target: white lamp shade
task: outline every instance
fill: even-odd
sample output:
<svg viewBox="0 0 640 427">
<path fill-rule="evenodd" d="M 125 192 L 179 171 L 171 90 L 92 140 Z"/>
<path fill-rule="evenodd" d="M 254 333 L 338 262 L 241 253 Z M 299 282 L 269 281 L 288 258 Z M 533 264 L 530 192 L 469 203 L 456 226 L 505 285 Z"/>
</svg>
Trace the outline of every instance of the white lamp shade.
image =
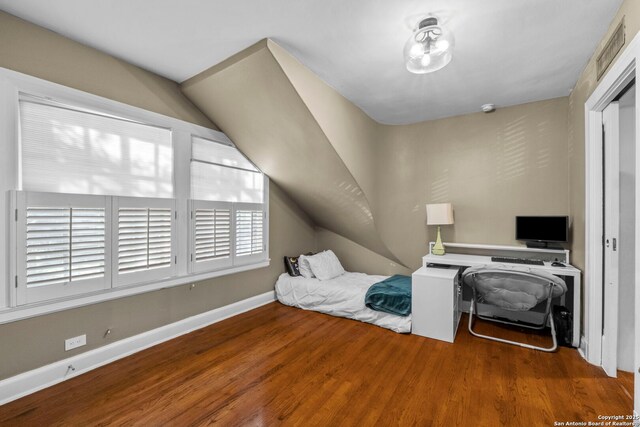
<svg viewBox="0 0 640 427">
<path fill-rule="evenodd" d="M 443 203 L 439 204 L 426 204 L 427 220 L 427 225 L 447 225 L 454 224 L 453 208 L 451 203 Z"/>
</svg>

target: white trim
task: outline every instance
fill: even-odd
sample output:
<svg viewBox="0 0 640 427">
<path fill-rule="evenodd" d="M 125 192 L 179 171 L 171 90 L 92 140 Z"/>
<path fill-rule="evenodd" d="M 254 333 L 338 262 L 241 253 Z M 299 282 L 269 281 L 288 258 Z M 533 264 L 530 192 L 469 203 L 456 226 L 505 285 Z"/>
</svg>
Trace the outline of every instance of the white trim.
<svg viewBox="0 0 640 427">
<path fill-rule="evenodd" d="M 270 182 L 269 177 L 265 174 L 263 174 L 264 180 L 264 187 L 263 185 L 264 193 L 263 207 L 265 214 L 265 226 L 263 232 L 264 233 L 265 251 L 263 258 L 269 260 L 270 258 L 270 199 Z"/>
<path fill-rule="evenodd" d="M 602 217 L 602 111 L 635 76 L 637 59 L 640 55 L 640 35 L 636 35 L 603 78 L 585 104 L 585 280 L 584 311 L 585 353 L 589 362 L 597 365 L 601 365 L 602 299 L 602 238 L 603 232 Z M 636 274 L 640 274 L 640 230 L 636 232 Z M 636 182 L 640 184 L 640 163 L 636 163 Z M 636 133 L 636 145 L 640 145 L 640 134 Z M 636 211 L 636 223 L 640 218 L 640 211 Z M 640 101 L 636 99 L 636 106 L 640 106 Z"/>
<path fill-rule="evenodd" d="M 582 335 L 580 340 L 580 344 L 578 348 L 578 352 L 582 357 L 583 359 L 587 360 L 586 351 L 587 353 L 588 344 L 585 336 L 583 335 Z"/>
<path fill-rule="evenodd" d="M 231 317 L 275 301 L 275 294 L 273 290 L 240 301 L 157 328 L 101 347 L 0 381 L 0 405 L 4 404 L 64 381 L 161 343 Z M 72 366 L 76 369 L 72 372 L 68 366 Z"/>
<path fill-rule="evenodd" d="M 13 304 L 12 298 L 14 297 L 11 285 L 14 281 L 16 260 L 10 249 L 15 242 L 15 230 L 13 216 L 13 210 L 6 209 L 7 205 L 13 208 L 14 201 L 9 191 L 18 188 L 19 183 L 17 179 L 19 175 L 18 166 L 20 164 L 18 144 L 4 143 L 4 141 L 18 141 L 18 114 L 15 88 L 7 81 L 0 79 L 0 131 L 0 137 L 3 142 L 0 146 L 0 198 L 0 240 L 2 244 L 0 250 L 0 283 L 7 284 L 4 286 L 0 285 L 0 308 Z"/>
<path fill-rule="evenodd" d="M 184 277 L 174 278 L 148 284 L 138 285 L 134 285 L 130 287 L 111 288 L 108 290 L 88 295 L 84 297 L 69 299 L 11 308 L 6 308 L 0 311 L 0 325 L 2 324 L 46 314 L 65 310 L 139 294 L 151 291 L 183 285 L 190 283 L 202 281 L 213 278 L 233 274 L 270 266 L 270 260 L 268 259 L 262 262 L 250 265 L 246 265 L 208 273 L 188 275 Z"/>
<path fill-rule="evenodd" d="M 601 339 L 601 364 L 606 373 L 611 377 L 617 377 L 618 322 L 619 300 L 619 252 L 613 241 L 619 241 L 620 220 L 620 153 L 620 102 L 611 102 L 605 109 L 602 114 L 604 129 L 604 200 L 604 216 L 605 220 L 604 231 L 605 240 L 604 257 L 604 275 L 603 298 L 604 304 L 603 327 Z"/>
</svg>

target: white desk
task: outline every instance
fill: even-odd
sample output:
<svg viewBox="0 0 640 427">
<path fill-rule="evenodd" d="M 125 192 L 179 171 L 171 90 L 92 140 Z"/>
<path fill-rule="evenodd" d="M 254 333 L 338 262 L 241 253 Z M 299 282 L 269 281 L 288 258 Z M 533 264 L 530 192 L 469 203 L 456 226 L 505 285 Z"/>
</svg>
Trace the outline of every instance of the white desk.
<svg viewBox="0 0 640 427">
<path fill-rule="evenodd" d="M 423 257 L 423 267 L 430 263 L 449 265 L 453 266 L 470 267 L 489 264 L 515 266 L 526 266 L 545 271 L 554 275 L 560 276 L 564 276 L 573 278 L 573 282 L 568 282 L 567 285 L 570 289 L 573 295 L 573 307 L 571 307 L 573 315 L 573 335 L 572 344 L 578 349 L 580 341 L 581 305 L 581 271 L 570 265 L 563 267 L 553 267 L 550 262 L 545 262 L 545 266 L 505 263 L 497 263 L 492 261 L 490 256 L 449 253 L 440 256 L 430 254 Z M 468 304 L 463 303 L 462 310 L 468 312 Z"/>
</svg>

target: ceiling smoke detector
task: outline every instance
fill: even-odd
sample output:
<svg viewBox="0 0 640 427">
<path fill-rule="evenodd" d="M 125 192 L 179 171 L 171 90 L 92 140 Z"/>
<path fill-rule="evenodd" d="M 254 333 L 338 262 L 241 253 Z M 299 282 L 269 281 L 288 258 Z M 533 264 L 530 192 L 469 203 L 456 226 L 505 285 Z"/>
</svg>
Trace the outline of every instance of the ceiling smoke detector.
<svg viewBox="0 0 640 427">
<path fill-rule="evenodd" d="M 481 106 L 481 110 L 485 113 L 490 113 L 495 111 L 496 109 L 495 104 L 492 104 L 488 103 L 490 104 L 485 104 Z"/>
</svg>

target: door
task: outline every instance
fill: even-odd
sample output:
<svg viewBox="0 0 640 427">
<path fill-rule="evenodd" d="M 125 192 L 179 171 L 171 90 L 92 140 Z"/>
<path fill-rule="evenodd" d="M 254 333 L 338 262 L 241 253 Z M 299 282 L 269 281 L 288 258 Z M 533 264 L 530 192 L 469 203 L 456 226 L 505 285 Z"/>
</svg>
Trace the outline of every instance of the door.
<svg viewBox="0 0 640 427">
<path fill-rule="evenodd" d="M 603 269 L 604 273 L 603 288 L 603 309 L 602 358 L 602 367 L 609 376 L 617 377 L 618 297 L 618 240 L 619 218 L 619 102 L 612 102 L 603 112 L 603 144 L 604 176 L 604 232 Z"/>
</svg>

